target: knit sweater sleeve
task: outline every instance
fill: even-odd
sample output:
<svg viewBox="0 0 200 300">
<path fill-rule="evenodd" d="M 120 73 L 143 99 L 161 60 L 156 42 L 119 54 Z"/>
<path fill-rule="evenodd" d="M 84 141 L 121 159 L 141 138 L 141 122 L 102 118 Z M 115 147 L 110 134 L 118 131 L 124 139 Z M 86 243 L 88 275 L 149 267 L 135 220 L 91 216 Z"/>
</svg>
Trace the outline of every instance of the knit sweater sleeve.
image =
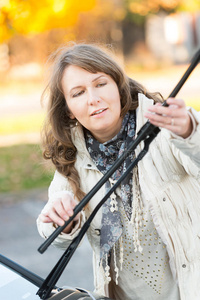
<svg viewBox="0 0 200 300">
<path fill-rule="evenodd" d="M 166 129 L 162 129 L 156 138 L 153 142 L 156 148 L 151 146 L 149 150 L 154 160 L 154 163 L 158 162 L 159 154 L 162 159 L 174 166 L 170 169 L 176 171 L 177 162 L 183 167 L 186 173 L 200 181 L 200 112 L 195 111 L 193 108 L 188 107 L 188 112 L 191 117 L 193 125 L 193 132 L 189 137 L 185 139 L 175 134 Z M 145 124 L 147 120 L 144 116 L 145 112 L 147 111 L 149 106 L 153 105 L 153 100 L 148 98 L 142 94 L 138 94 L 138 98 L 139 104 L 137 111 L 137 133 L 144 124 Z M 142 148 L 143 148 L 142 143 L 136 149 L 137 155 Z M 156 149 L 160 149 L 160 154 Z M 159 168 L 158 164 L 156 168 Z"/>
<path fill-rule="evenodd" d="M 189 108 L 188 110 L 192 120 L 193 124 L 193 131 L 191 135 L 186 139 L 184 139 L 181 137 L 171 134 L 170 138 L 172 145 L 174 154 L 178 161 L 183 165 L 185 169 L 188 174 L 198 178 L 199 180 L 200 178 L 200 112 L 195 111 L 193 108 Z"/>
<path fill-rule="evenodd" d="M 64 193 L 68 193 L 74 196 L 70 185 L 67 179 L 68 178 L 66 178 L 56 171 L 54 175 L 54 177 L 50 185 L 48 192 L 48 201 L 44 208 L 42 209 L 44 210 L 55 201 L 55 199 L 59 197 L 60 195 Z M 78 234 L 85 221 L 85 216 L 83 212 L 81 212 L 79 220 L 76 222 L 72 230 L 69 234 L 62 233 L 56 238 L 52 244 L 59 248 L 63 249 L 64 250 L 68 247 L 71 242 Z M 52 223 L 44 223 L 38 218 L 36 222 L 39 233 L 45 239 L 49 237 L 55 229 L 55 225 Z"/>
</svg>

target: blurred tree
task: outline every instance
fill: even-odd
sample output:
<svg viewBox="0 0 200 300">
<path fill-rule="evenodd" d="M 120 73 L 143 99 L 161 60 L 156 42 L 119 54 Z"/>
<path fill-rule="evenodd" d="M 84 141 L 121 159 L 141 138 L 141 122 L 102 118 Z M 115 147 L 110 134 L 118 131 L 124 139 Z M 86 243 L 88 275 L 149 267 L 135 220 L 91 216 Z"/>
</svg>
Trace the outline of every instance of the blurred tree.
<svg viewBox="0 0 200 300">
<path fill-rule="evenodd" d="M 88 11 L 94 8 L 97 0 L 78 1 L 80 0 L 42 0 L 38 1 L 32 0 L 1 0 L 0 5 L 0 43 L 5 41 L 14 35 L 19 34 L 23 35 L 40 33 L 53 28 L 64 28 L 68 27 L 73 26 L 77 23 L 80 12 Z"/>
<path fill-rule="evenodd" d="M 139 20 L 144 17 L 150 13 L 154 13 L 155 14 L 159 12 L 160 11 L 170 12 L 183 11 L 195 12 L 199 10 L 200 8 L 200 4 L 199 0 L 189 0 L 191 1 L 183 0 L 124 0 L 127 12 L 127 15 L 136 21 Z"/>
<path fill-rule="evenodd" d="M 1 0 L 0 5 L 0 43 L 4 41 L 9 45 L 10 64 L 23 63 L 27 63 L 31 59 L 41 61 L 59 45 L 64 42 L 71 40 L 83 40 L 109 43 L 113 42 L 117 44 L 118 49 L 122 39 L 122 34 L 120 22 L 122 21 L 126 13 L 123 7 L 123 0 L 87 0 L 83 1 L 75 0 L 42 0 L 38 2 L 34 0 Z"/>
<path fill-rule="evenodd" d="M 123 0 L 126 13 L 122 23 L 123 29 L 123 37 L 124 54 L 127 55 L 131 53 L 133 48 L 136 48 L 137 43 L 141 48 L 142 42 L 144 45 L 145 33 L 145 24 L 147 19 L 149 15 L 163 13 L 168 14 L 183 11 L 185 11 L 193 13 L 197 13 L 200 9 L 200 0 L 189 0 L 191 1 L 183 0 Z"/>
<path fill-rule="evenodd" d="M 76 28 L 76 35 L 81 39 L 87 39 L 87 40 L 99 43 L 100 42 L 112 43 L 115 47 L 115 49 L 120 50 L 123 36 L 121 24 L 126 15 L 126 12 L 124 6 L 123 0 L 97 0 L 95 8 L 91 12 L 85 13 L 80 15 L 80 19 L 77 27 Z"/>
</svg>

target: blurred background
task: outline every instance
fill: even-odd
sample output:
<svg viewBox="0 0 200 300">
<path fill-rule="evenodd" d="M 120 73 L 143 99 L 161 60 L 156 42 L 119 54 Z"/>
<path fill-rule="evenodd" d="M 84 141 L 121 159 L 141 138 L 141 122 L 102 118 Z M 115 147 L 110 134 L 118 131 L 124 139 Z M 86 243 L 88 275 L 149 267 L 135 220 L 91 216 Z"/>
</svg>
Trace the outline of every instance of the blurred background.
<svg viewBox="0 0 200 300">
<path fill-rule="evenodd" d="M 41 105 L 40 100 L 42 92 L 45 87 L 46 67 L 48 56 L 60 46 L 72 41 L 103 44 L 107 44 L 113 51 L 130 76 L 141 83 L 151 92 L 158 91 L 166 98 L 178 82 L 185 71 L 192 57 L 200 47 L 200 0 L 83 0 L 0 0 L 0 215 L 0 252 L 42 276 L 46 275 L 50 269 L 49 261 L 56 262 L 58 250 L 50 250 L 48 257 L 37 254 L 37 248 L 42 241 L 38 235 L 35 226 L 35 220 L 37 216 L 47 199 L 47 189 L 53 175 L 54 170 L 51 166 L 44 163 L 40 146 L 40 130 L 43 123 L 45 112 Z M 189 105 L 200 111 L 200 70 L 199 65 L 193 72 L 181 90 L 178 96 L 185 99 L 188 106 Z M 83 252 L 79 251 L 72 267 L 77 263 L 83 270 L 87 270 L 87 274 L 91 273 L 91 260 L 84 265 L 80 265 L 91 253 L 86 243 Z M 87 276 L 83 282 L 77 277 L 79 272 L 75 273 L 74 277 L 76 281 L 69 281 L 72 276 L 72 270 L 66 278 L 71 285 L 77 285 L 91 289 L 92 283 L 92 274 Z"/>
</svg>

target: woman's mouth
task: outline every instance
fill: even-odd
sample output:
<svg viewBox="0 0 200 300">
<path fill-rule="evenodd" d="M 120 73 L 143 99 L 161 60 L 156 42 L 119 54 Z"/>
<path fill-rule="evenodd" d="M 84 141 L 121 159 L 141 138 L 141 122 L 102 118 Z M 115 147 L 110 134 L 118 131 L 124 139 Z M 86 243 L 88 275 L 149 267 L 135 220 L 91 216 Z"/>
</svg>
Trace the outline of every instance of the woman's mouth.
<svg viewBox="0 0 200 300">
<path fill-rule="evenodd" d="M 106 108 L 102 109 L 100 109 L 93 112 L 91 115 L 92 116 L 100 114 L 106 110 L 108 109 Z"/>
</svg>

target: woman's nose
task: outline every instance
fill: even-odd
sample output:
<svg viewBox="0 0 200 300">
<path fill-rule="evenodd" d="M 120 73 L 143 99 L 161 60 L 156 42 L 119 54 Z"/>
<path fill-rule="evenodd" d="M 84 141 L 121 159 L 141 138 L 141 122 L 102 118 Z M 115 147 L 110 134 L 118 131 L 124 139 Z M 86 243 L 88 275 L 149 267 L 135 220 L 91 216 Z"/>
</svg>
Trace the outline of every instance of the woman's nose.
<svg viewBox="0 0 200 300">
<path fill-rule="evenodd" d="M 98 103 L 98 101 L 99 103 L 101 99 L 96 91 L 92 90 L 91 90 L 89 91 L 88 92 L 88 104 L 90 105 L 94 105 Z"/>
</svg>

